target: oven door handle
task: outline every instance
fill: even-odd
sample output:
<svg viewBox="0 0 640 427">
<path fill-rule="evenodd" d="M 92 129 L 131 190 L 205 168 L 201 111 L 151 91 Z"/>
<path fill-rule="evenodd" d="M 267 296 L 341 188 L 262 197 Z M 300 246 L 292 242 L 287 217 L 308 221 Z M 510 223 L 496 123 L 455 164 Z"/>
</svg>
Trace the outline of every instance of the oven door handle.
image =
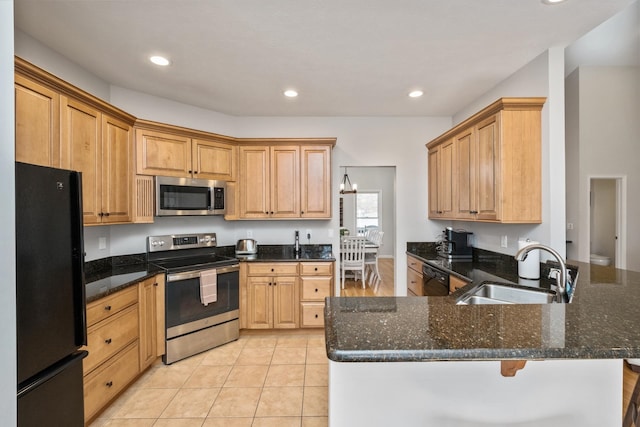
<svg viewBox="0 0 640 427">
<path fill-rule="evenodd" d="M 168 282 L 172 282 L 191 279 L 200 278 L 203 271 L 208 271 L 209 269 L 199 270 L 177 273 L 167 274 L 166 281 Z M 220 267 L 216 268 L 217 274 L 221 274 L 239 271 L 239 264 L 235 264 L 233 265 Z"/>
</svg>

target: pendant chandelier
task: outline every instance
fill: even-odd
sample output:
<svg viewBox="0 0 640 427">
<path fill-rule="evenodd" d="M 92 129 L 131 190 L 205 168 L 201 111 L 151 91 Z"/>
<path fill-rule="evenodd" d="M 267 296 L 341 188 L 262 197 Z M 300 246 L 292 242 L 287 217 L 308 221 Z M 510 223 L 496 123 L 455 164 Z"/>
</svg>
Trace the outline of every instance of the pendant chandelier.
<svg viewBox="0 0 640 427">
<path fill-rule="evenodd" d="M 345 166 L 345 172 L 343 176 L 342 180 L 340 184 L 340 194 L 353 194 L 357 192 L 357 184 L 355 183 L 352 184 L 347 173 L 347 169 Z"/>
</svg>

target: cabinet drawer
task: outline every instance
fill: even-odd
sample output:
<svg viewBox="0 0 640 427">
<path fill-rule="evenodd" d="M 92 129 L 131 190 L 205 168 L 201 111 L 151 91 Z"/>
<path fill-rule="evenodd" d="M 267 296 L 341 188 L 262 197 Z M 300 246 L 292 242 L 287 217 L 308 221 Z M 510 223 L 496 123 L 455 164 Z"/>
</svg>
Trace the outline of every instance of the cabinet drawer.
<svg viewBox="0 0 640 427">
<path fill-rule="evenodd" d="M 102 298 L 87 305 L 86 310 L 87 326 L 89 327 L 110 316 L 116 313 L 124 308 L 137 302 L 138 293 L 137 292 L 137 286 L 131 286 L 131 287 L 106 297 Z"/>
<path fill-rule="evenodd" d="M 423 296 L 423 275 L 418 273 L 414 270 L 408 267 L 407 272 L 407 289 L 417 296 Z"/>
<path fill-rule="evenodd" d="M 314 302 L 302 302 L 301 305 L 301 327 L 324 327 L 324 303 Z"/>
<path fill-rule="evenodd" d="M 87 338 L 88 345 L 84 348 L 90 353 L 83 361 L 84 374 L 87 374 L 97 366 L 112 356 L 133 341 L 137 339 L 139 334 L 138 311 L 138 305 L 136 304 L 115 315 L 103 322 L 88 329 Z"/>
<path fill-rule="evenodd" d="M 324 276 L 333 274 L 332 267 L 333 263 L 327 262 L 301 262 L 300 265 L 301 273 L 299 273 L 303 276 L 316 275 Z"/>
<path fill-rule="evenodd" d="M 84 381 L 84 396 L 85 422 L 92 417 L 131 382 L 138 374 L 138 344 L 137 341 L 129 346 L 114 358 L 89 375 L 85 376 Z"/>
<path fill-rule="evenodd" d="M 423 262 L 414 257 L 408 255 L 407 258 L 407 267 L 417 272 L 422 273 L 422 268 Z"/>
<path fill-rule="evenodd" d="M 331 287 L 332 277 L 316 277 L 312 278 L 306 277 L 302 277 L 302 292 L 301 299 L 306 300 L 323 301 L 325 297 L 329 297 L 331 294 Z"/>
<path fill-rule="evenodd" d="M 249 263 L 248 268 L 248 275 L 256 276 L 279 275 L 298 275 L 298 265 L 297 261 L 292 263 Z"/>
</svg>

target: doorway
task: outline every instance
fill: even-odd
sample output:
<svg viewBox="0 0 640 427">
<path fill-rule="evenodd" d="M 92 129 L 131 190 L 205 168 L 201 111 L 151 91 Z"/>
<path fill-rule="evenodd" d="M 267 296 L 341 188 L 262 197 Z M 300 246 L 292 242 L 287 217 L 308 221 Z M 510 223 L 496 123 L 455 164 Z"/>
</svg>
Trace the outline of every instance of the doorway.
<svg viewBox="0 0 640 427">
<path fill-rule="evenodd" d="M 589 243 L 589 253 L 607 257 L 611 260 L 611 266 L 618 268 L 626 268 L 626 218 L 624 213 L 626 177 L 591 177 L 590 182 L 590 211 L 589 220 L 590 224 Z"/>
<path fill-rule="evenodd" d="M 383 283 L 377 287 L 380 290 L 384 289 L 383 293 L 374 291 L 374 295 L 395 295 L 395 267 L 396 202 L 395 192 L 396 172 L 395 166 L 346 166 L 339 167 L 346 171 L 352 184 L 357 184 L 357 193 L 345 194 L 340 194 L 340 234 L 356 235 L 363 234 L 366 229 L 371 227 L 384 232 L 383 241 L 378 253 L 379 261 L 386 266 L 382 275 Z M 367 289 L 371 288 L 368 283 Z"/>
</svg>

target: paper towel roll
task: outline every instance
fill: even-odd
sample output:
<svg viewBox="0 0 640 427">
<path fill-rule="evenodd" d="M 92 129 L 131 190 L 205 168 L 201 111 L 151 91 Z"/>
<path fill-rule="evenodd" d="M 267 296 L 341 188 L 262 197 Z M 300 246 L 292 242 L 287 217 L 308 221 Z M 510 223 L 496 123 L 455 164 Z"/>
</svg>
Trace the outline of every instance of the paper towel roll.
<svg viewBox="0 0 640 427">
<path fill-rule="evenodd" d="M 533 249 L 535 250 L 530 251 L 524 261 L 518 261 L 518 273 L 519 277 L 526 279 L 531 279 L 536 280 L 540 278 L 540 255 L 538 249 Z M 519 250 L 529 245 L 533 244 L 537 244 L 540 242 L 525 240 L 518 240 L 518 248 Z"/>
</svg>

